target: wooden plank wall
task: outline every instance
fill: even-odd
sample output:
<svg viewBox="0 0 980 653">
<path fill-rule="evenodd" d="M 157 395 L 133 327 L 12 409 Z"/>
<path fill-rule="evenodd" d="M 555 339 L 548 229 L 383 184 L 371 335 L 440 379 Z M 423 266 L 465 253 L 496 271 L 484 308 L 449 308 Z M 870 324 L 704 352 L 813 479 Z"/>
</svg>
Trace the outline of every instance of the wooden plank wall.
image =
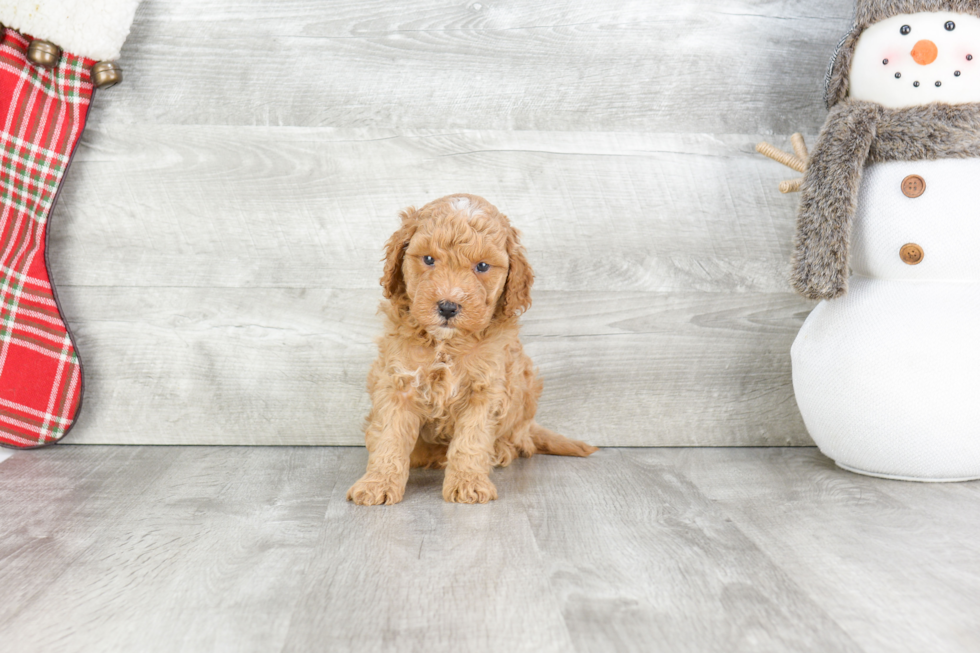
<svg viewBox="0 0 980 653">
<path fill-rule="evenodd" d="M 363 385 L 377 334 L 381 245 L 397 225 L 397 210 L 457 191 L 484 195 L 521 228 L 537 277 L 534 306 L 525 319 L 525 343 L 547 379 L 539 418 L 549 426 L 600 445 L 809 445 L 792 393 L 788 348 L 812 304 L 794 297 L 786 282 L 797 199 L 775 190 L 790 171 L 753 153 L 762 137 L 788 147 L 788 134 L 800 130 L 812 140 L 823 122 L 822 81 L 832 50 L 850 22 L 850 0 L 485 0 L 217 0 L 213 2 L 144 0 L 122 55 L 125 83 L 97 95 L 89 124 L 55 212 L 49 243 L 51 268 L 85 365 L 84 413 L 70 440 L 77 443 L 236 444 L 358 444 L 368 401 Z"/>
</svg>

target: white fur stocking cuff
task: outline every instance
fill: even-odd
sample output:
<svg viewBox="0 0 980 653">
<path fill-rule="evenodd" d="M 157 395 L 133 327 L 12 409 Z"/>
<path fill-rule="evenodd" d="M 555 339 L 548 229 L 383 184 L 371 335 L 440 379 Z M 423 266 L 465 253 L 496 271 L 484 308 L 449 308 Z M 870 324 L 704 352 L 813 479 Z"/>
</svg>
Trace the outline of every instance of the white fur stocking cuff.
<svg viewBox="0 0 980 653">
<path fill-rule="evenodd" d="M 128 35 L 139 0 L 0 0 L 0 23 L 25 34 L 52 42 L 63 50 L 72 54 L 98 60 L 116 60 L 119 56 L 120 50 Z"/>
</svg>

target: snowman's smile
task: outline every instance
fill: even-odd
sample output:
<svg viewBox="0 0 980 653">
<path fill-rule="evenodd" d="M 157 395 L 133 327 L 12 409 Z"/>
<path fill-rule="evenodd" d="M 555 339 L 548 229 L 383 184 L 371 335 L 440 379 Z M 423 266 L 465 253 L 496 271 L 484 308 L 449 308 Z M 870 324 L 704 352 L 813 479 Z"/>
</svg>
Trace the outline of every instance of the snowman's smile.
<svg viewBox="0 0 980 653">
<path fill-rule="evenodd" d="M 920 41 L 913 50 L 911 54 L 916 63 L 922 66 L 927 66 L 934 62 L 938 55 L 938 48 L 930 41 L 927 42 Z M 952 77 L 957 78 L 962 76 L 962 71 L 958 69 L 952 72 Z M 901 80 L 903 76 L 901 71 L 894 73 L 895 80 Z M 921 82 L 915 79 L 912 83 L 913 88 L 917 88 L 921 87 Z M 942 86 L 942 79 L 934 81 L 934 86 L 938 88 Z M 881 63 L 887 67 L 891 61 L 885 57 Z M 973 57 L 968 54 L 964 61 L 972 61 Z M 926 42 L 929 45 L 921 45 Z"/>
</svg>

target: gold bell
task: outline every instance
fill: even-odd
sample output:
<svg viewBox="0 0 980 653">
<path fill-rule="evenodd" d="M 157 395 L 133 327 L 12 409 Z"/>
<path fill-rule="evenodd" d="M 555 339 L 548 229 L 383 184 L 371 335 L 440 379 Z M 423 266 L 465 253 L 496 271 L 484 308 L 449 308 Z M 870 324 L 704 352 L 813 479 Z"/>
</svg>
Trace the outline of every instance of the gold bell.
<svg viewBox="0 0 980 653">
<path fill-rule="evenodd" d="M 107 61 L 100 61 L 93 65 L 90 71 L 91 78 L 94 85 L 100 89 L 107 89 L 119 83 L 123 80 L 122 70 L 118 65 L 113 62 Z"/>
<path fill-rule="evenodd" d="M 51 68 L 57 65 L 62 53 L 59 47 L 45 40 L 38 39 L 31 42 L 27 53 L 28 59 L 37 65 L 47 68 Z"/>
</svg>

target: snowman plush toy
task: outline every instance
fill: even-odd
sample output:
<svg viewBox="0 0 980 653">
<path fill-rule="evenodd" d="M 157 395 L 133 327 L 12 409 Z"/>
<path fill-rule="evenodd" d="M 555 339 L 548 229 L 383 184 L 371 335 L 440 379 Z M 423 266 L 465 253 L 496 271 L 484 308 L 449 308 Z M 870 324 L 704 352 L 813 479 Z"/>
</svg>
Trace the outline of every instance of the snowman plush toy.
<svg viewBox="0 0 980 653">
<path fill-rule="evenodd" d="M 842 42 L 828 72 L 826 100 L 831 113 L 805 166 L 793 265 L 793 286 L 806 297 L 823 300 L 808 317 L 792 348 L 794 390 L 807 427 L 820 449 L 840 466 L 859 473 L 906 480 L 953 481 L 980 478 L 980 0 L 858 0 L 854 27 Z"/>
</svg>

